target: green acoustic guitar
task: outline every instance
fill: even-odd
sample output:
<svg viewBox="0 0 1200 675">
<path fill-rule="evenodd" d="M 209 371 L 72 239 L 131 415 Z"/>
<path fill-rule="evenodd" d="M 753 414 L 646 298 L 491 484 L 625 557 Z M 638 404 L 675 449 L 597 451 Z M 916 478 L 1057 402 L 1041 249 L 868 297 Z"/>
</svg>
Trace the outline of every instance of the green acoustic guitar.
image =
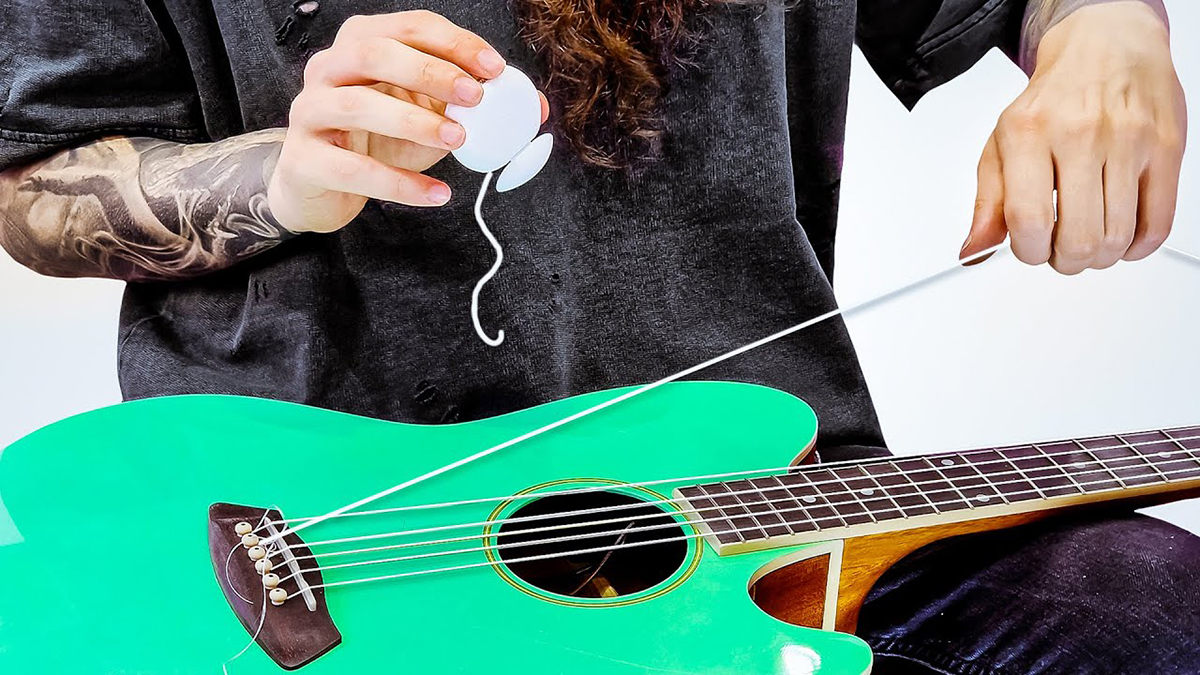
<svg viewBox="0 0 1200 675">
<path fill-rule="evenodd" d="M 1200 427 L 837 465 L 803 462 L 818 428 L 810 406 L 786 393 L 741 383 L 672 383 L 322 522 L 304 524 L 315 517 L 621 394 L 623 390 L 595 393 L 480 422 L 434 427 L 400 425 L 267 400 L 212 396 L 162 398 L 119 405 L 59 422 L 8 447 L 0 458 L 0 673 L 221 673 L 263 673 L 300 668 L 306 673 L 649 673 L 862 675 L 872 668 L 871 650 L 852 633 L 863 597 L 881 573 L 904 554 L 939 538 L 1022 523 L 1070 507 L 1122 499 L 1133 505 L 1182 498 L 1200 489 Z"/>
</svg>

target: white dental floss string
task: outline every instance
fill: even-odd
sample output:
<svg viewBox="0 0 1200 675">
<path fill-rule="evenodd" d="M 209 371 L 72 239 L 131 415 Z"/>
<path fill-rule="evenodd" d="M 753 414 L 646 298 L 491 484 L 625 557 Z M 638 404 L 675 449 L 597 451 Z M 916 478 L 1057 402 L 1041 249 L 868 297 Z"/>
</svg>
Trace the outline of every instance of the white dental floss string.
<svg viewBox="0 0 1200 675">
<path fill-rule="evenodd" d="M 686 377 L 705 369 L 838 316 L 851 313 L 903 294 L 947 275 L 964 270 L 966 266 L 1002 251 L 1007 244 L 1001 243 L 958 261 L 953 265 L 858 303 L 837 308 L 663 378 L 654 382 L 632 389 L 621 395 L 528 432 L 364 498 L 284 530 L 263 540 L 259 545 L 268 545 L 286 536 L 354 510 L 412 486 L 423 482 L 604 409 Z"/>
<path fill-rule="evenodd" d="M 265 585 L 262 590 L 262 609 L 258 626 L 248 642 L 238 653 L 223 663 L 222 668 L 223 675 L 229 675 L 227 668 L 229 664 L 240 658 L 243 655 L 254 645 L 265 623 L 265 619 L 267 611 L 267 591 Z"/>
<path fill-rule="evenodd" d="M 1189 262 L 1200 264 L 1200 256 L 1198 256 L 1180 249 L 1165 244 L 1162 248 L 1167 251 Z"/>
<path fill-rule="evenodd" d="M 222 663 L 222 669 L 223 675 L 228 675 L 227 666 L 245 654 L 255 643 L 264 625 L 267 611 L 267 587 L 262 585 L 262 609 L 258 626 L 245 646 L 235 655 Z M 254 603 L 246 599 L 237 591 L 228 575 L 228 558 L 226 564 L 226 582 L 234 593 L 249 604 Z M 274 506 L 264 511 L 255 527 L 255 531 L 263 526 L 271 509 L 275 509 L 279 507 Z M 235 544 L 234 551 L 239 545 Z M 268 555 L 271 552 L 268 547 Z"/>
<path fill-rule="evenodd" d="M 490 346 L 494 347 L 498 346 L 504 341 L 505 333 L 502 329 L 498 331 L 496 339 L 490 338 L 483 330 L 479 316 L 479 296 L 484 285 L 492 279 L 502 265 L 503 257 L 503 249 L 498 241 L 486 225 L 482 215 L 482 205 L 494 173 L 489 171 L 485 177 L 475 204 L 474 214 L 481 231 L 495 251 L 496 257 L 492 266 L 478 281 L 473 290 L 471 302 L 471 316 L 474 328 L 481 340 Z"/>
</svg>

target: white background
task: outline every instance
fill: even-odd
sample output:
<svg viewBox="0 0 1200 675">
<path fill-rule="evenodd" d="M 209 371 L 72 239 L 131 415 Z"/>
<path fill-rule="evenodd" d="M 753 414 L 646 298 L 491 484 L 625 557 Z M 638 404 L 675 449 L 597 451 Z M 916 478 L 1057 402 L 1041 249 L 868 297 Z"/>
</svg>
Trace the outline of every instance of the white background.
<svg viewBox="0 0 1200 675">
<path fill-rule="evenodd" d="M 891 446 L 898 452 L 923 452 L 1200 423 L 1200 301 L 1200 267 L 1160 253 L 1146 262 L 1065 279 L 1044 268 L 1027 268 L 1007 255 L 881 307 L 848 319 Z M 876 79 L 858 53 L 855 57 L 843 191 L 836 287 L 845 305 L 952 264 L 969 226 L 974 196 L 976 161 L 1000 111 L 1024 88 L 1025 76 L 995 51 L 970 72 L 931 94 L 909 114 Z M 50 279 L 37 276 L 0 254 L 0 448 L 41 426 L 71 414 L 116 402 L 115 345 L 121 283 L 107 281 Z M 1172 15 L 1176 63 L 1195 110 L 1200 112 L 1200 6 L 1192 0 L 1166 0 Z M 1194 142 L 1187 155 L 1173 245 L 1200 254 L 1200 151 Z M 1169 506 L 1155 512 L 1200 533 L 1200 501 Z"/>
</svg>

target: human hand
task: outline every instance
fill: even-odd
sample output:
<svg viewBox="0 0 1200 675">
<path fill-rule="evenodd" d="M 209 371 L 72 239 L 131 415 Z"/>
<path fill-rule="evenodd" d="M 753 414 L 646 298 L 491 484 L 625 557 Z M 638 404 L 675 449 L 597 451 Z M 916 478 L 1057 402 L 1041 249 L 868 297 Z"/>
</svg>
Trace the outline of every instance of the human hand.
<svg viewBox="0 0 1200 675">
<path fill-rule="evenodd" d="M 1187 128 L 1185 99 L 1171 59 L 1167 29 L 1159 15 L 1142 2 L 1114 2 L 1079 9 L 1048 31 L 1039 46 L 1036 68 L 1027 88 L 1002 115 L 979 163 L 977 205 L 971 231 L 960 255 L 967 257 L 1004 241 L 1007 233 L 1015 256 L 1031 265 L 1046 263 L 1065 275 L 1109 267 L 1121 260 L 1139 260 L 1153 253 L 1171 233 Z"/>
<path fill-rule="evenodd" d="M 496 77 L 505 69 L 505 60 L 486 41 L 435 13 L 420 10 L 381 15 L 351 17 L 342 25 L 331 47 L 313 55 L 304 70 L 304 88 L 292 103 L 286 136 L 268 190 L 268 202 L 275 220 L 292 232 L 331 232 L 342 228 L 357 216 L 369 198 L 416 206 L 443 206 L 452 194 L 448 185 L 422 173 L 465 142 L 465 129 L 443 115 L 448 103 L 474 107 L 484 94 L 480 81 Z M 542 119 L 548 116 L 548 105 L 542 96 Z"/>
</svg>

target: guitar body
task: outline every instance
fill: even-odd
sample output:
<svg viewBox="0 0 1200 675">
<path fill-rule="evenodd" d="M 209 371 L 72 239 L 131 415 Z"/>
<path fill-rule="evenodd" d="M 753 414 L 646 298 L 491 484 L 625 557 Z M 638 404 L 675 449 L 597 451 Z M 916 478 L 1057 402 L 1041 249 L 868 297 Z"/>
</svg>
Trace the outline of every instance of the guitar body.
<svg viewBox="0 0 1200 675">
<path fill-rule="evenodd" d="M 207 532 L 209 506 L 218 501 L 279 510 L 288 518 L 319 515 L 618 395 L 618 390 L 590 394 L 483 421 L 447 426 L 401 425 L 274 401 L 216 396 L 186 396 L 131 402 L 64 420 L 11 445 L 0 457 L 0 673 L 215 673 L 251 639 L 218 584 Z M 324 599 L 342 642 L 300 669 L 305 673 L 432 672 L 447 673 L 652 673 L 862 675 L 870 670 L 871 650 L 854 636 L 793 626 L 767 616 L 751 599 L 748 588 L 758 572 L 797 548 L 718 556 L 671 505 L 659 505 L 682 533 L 662 579 L 634 593 L 580 597 L 543 589 L 497 561 L 499 548 L 398 563 L 323 570 L 324 583 L 461 565 L 477 565 L 459 570 L 325 588 Z M 818 422 L 806 403 L 779 391 L 745 384 L 694 382 L 669 385 L 394 494 L 365 508 L 373 509 L 592 487 L 785 466 L 811 446 Z M 532 501 L 514 502 L 492 501 L 329 520 L 298 533 L 316 551 L 320 540 L 506 519 Z M 502 544 L 503 523 L 433 532 L 426 537 L 475 537 L 447 544 L 323 560 L 321 564 Z M 232 674 L 282 671 L 257 645 L 227 667 Z M 672 483 L 639 488 L 614 487 L 611 492 L 651 502 L 671 496 Z M 621 552 L 626 567 L 661 565 L 630 550 Z M 587 585 L 591 570 L 562 570 Z M 250 564 L 239 547 L 228 564 Z M 263 607 L 263 597 L 247 591 L 249 599 Z"/>
</svg>

